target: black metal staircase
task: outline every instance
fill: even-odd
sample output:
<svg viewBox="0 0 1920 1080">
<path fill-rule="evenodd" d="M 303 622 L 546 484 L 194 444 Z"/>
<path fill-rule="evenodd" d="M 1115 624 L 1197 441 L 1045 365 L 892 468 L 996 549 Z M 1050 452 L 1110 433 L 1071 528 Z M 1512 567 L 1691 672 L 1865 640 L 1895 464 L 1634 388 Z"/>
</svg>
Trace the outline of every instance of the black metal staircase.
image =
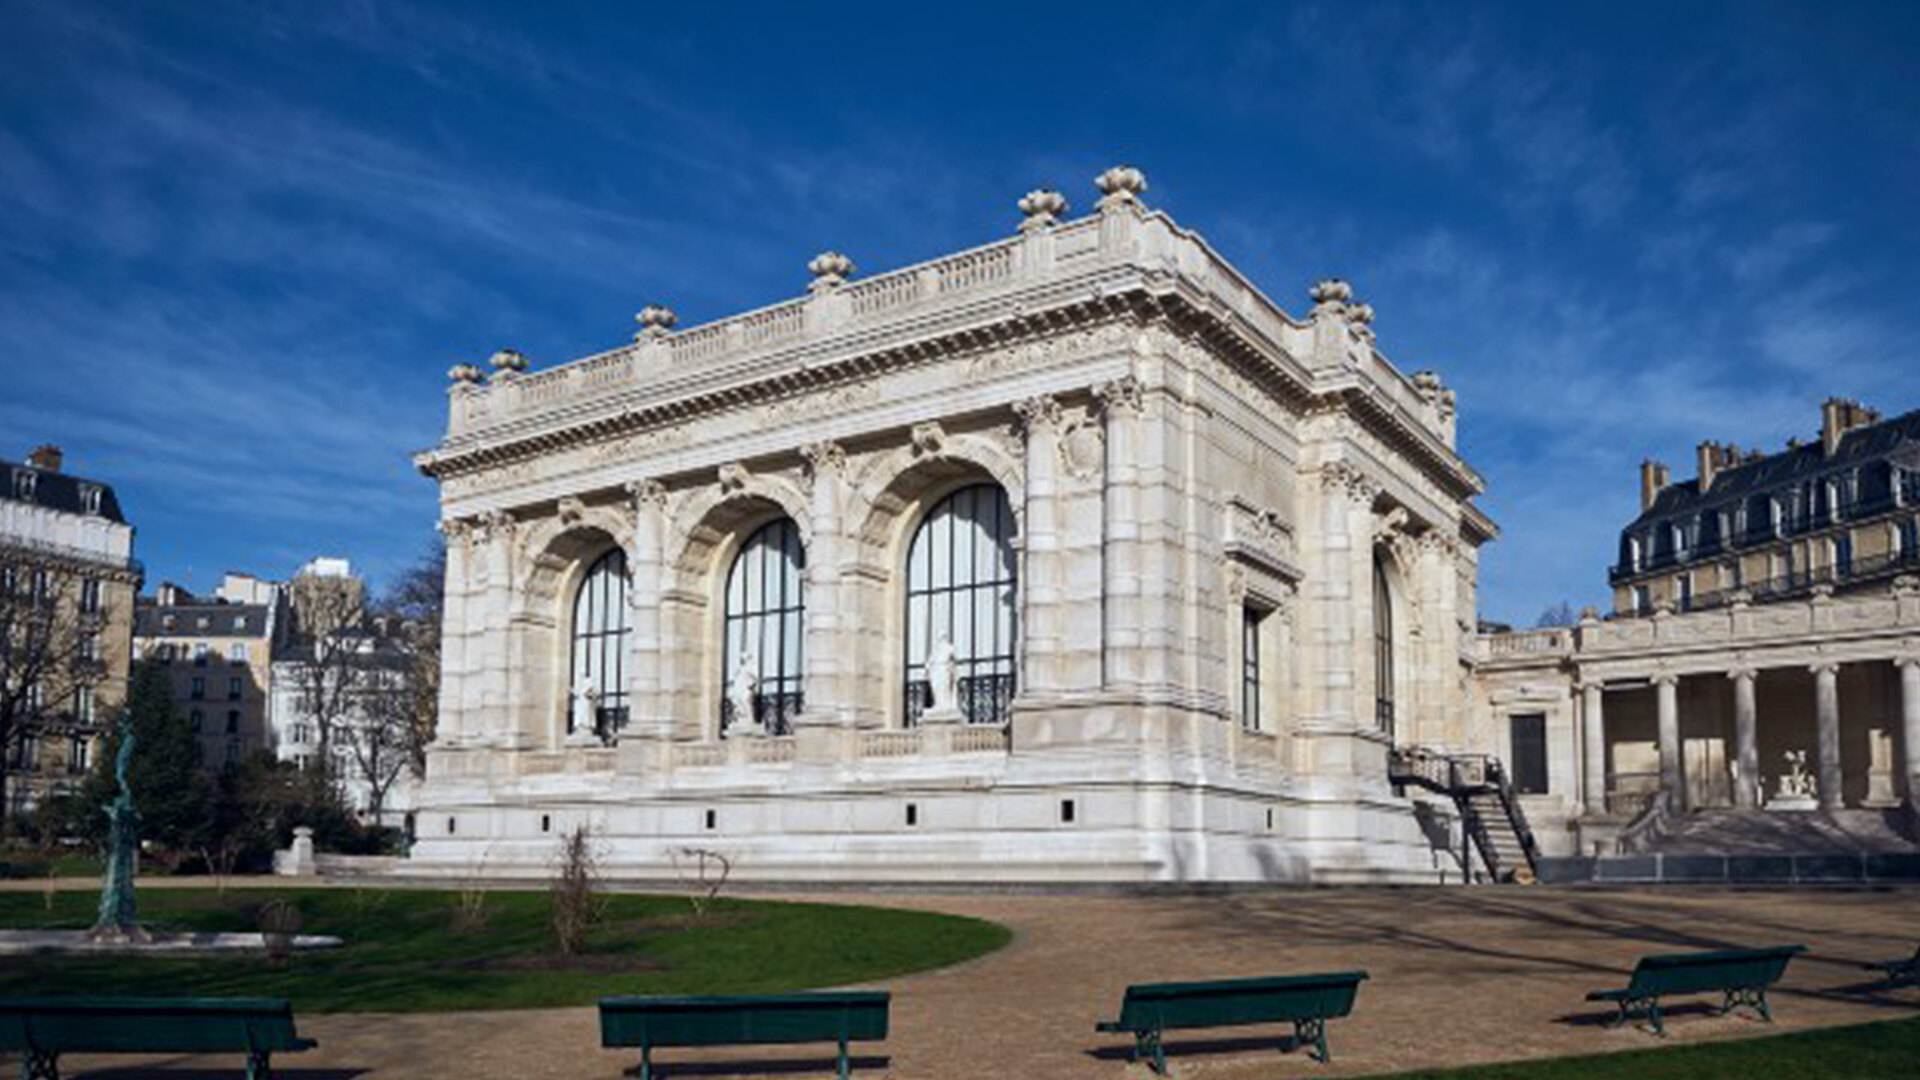
<svg viewBox="0 0 1920 1080">
<path fill-rule="evenodd" d="M 1473 850 L 1478 852 L 1490 881 L 1528 884 L 1537 880 L 1540 851 L 1500 759 L 1490 755 L 1456 755 L 1421 747 L 1396 747 L 1389 756 L 1389 778 L 1395 785 L 1413 785 L 1451 797 L 1459 813 L 1463 832 L 1462 866 L 1471 871 Z"/>
</svg>

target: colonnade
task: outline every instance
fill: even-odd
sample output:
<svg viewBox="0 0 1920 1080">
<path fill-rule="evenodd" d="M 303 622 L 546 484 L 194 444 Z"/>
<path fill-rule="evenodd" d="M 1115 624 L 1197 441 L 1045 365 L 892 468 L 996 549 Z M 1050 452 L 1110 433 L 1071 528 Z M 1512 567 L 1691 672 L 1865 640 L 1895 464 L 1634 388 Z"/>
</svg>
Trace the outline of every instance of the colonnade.
<svg viewBox="0 0 1920 1080">
<path fill-rule="evenodd" d="M 1819 661 L 1808 667 L 1814 679 L 1815 723 L 1814 766 L 1815 796 L 1822 811 L 1843 807 L 1839 661 Z M 1732 795 L 1736 808 L 1753 809 L 1763 805 L 1758 747 L 1757 668 L 1741 665 L 1725 672 L 1732 683 L 1736 779 Z M 1604 682 L 1595 680 L 1580 684 L 1584 767 L 1583 788 L 1586 813 L 1593 815 L 1607 815 L 1608 780 Z M 1671 672 L 1653 675 L 1660 787 L 1684 799 L 1685 783 L 1678 689 L 1680 675 Z M 1920 657 L 1902 657 L 1892 661 L 1899 670 L 1901 747 L 1898 771 L 1904 782 L 1903 794 L 1911 802 L 1920 803 Z"/>
</svg>

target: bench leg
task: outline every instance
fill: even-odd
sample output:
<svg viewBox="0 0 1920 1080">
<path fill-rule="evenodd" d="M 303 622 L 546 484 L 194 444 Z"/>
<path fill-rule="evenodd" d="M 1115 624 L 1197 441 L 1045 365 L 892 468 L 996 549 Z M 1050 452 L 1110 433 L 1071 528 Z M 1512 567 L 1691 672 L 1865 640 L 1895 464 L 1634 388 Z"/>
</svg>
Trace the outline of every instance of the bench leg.
<svg viewBox="0 0 1920 1080">
<path fill-rule="evenodd" d="M 843 1035 L 838 1040 L 838 1080 L 850 1080 L 850 1063 L 847 1038 Z"/>
<path fill-rule="evenodd" d="M 263 1052 L 250 1052 L 247 1059 L 246 1072 L 247 1080 L 271 1080 L 271 1073 L 270 1054 Z"/>
<path fill-rule="evenodd" d="M 59 1080 L 57 1053 L 28 1050 L 22 1054 L 22 1080 Z"/>
<path fill-rule="evenodd" d="M 1309 1055 L 1323 1064 L 1331 1062 L 1326 1039 L 1324 1017 L 1295 1020 L 1295 1044 L 1310 1046 Z"/>
<path fill-rule="evenodd" d="M 642 1057 L 639 1069 L 639 1080 L 653 1080 L 653 1072 L 650 1059 L 651 1051 L 650 1044 L 642 1042 Z"/>
<path fill-rule="evenodd" d="M 1156 1029 L 1136 1036 L 1140 1041 L 1140 1048 L 1146 1052 L 1152 1070 L 1156 1075 L 1167 1076 L 1168 1072 L 1160 1031 Z"/>
</svg>

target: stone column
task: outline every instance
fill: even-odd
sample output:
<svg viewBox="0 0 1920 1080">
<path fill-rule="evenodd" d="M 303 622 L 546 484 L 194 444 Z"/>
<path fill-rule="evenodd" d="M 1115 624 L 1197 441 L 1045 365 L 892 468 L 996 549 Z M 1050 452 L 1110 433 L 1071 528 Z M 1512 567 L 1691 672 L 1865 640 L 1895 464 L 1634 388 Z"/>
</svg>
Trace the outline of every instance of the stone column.
<svg viewBox="0 0 1920 1080">
<path fill-rule="evenodd" d="M 1739 668 L 1728 673 L 1733 684 L 1737 779 L 1733 793 L 1735 806 L 1740 809 L 1754 809 L 1760 806 L 1760 770 L 1757 743 L 1756 671 L 1751 668 Z"/>
<path fill-rule="evenodd" d="M 847 456 L 841 444 L 825 440 L 801 447 L 809 485 L 810 544 L 807 552 L 805 634 L 805 707 L 799 722 L 801 726 L 852 726 L 851 679 L 856 654 L 842 640 L 843 609 L 848 599 L 841 590 L 842 572 L 847 560 L 842 514 Z"/>
<path fill-rule="evenodd" d="M 1663 674 L 1653 678 L 1657 700 L 1657 726 L 1661 784 L 1669 793 L 1672 809 L 1684 809 L 1686 802 L 1682 745 L 1678 710 L 1677 693 L 1678 675 Z"/>
<path fill-rule="evenodd" d="M 511 553 L 516 525 L 511 515 L 501 510 L 485 514 L 479 536 L 485 547 L 485 585 L 481 607 L 481 640 L 474 666 L 478 673 L 480 707 L 479 732 L 486 741 L 500 745 L 518 744 L 512 732 L 516 718 L 511 715 L 510 669 L 512 665 L 511 636 Z"/>
<path fill-rule="evenodd" d="M 668 648 L 662 620 L 661 595 L 665 581 L 666 493 L 662 484 L 654 479 L 629 482 L 624 488 L 630 498 L 634 520 L 629 590 L 631 628 L 627 672 L 630 712 L 624 737 L 642 740 L 673 739 L 675 724 L 663 691 L 662 674 Z"/>
<path fill-rule="evenodd" d="M 1902 771 L 1905 793 L 1909 806 L 1920 809 L 1920 656 L 1897 659 L 1901 682 L 1902 737 Z"/>
<path fill-rule="evenodd" d="M 467 521 L 449 519 L 439 523 L 445 542 L 446 555 L 441 635 L 440 679 L 435 742 L 441 746 L 459 745 L 470 736 L 475 719 L 467 710 L 464 698 L 467 687 L 466 647 L 469 631 L 468 624 L 469 554 L 472 528 Z"/>
<path fill-rule="evenodd" d="M 1063 604 L 1065 568 L 1059 506 L 1059 440 L 1062 412 L 1058 401 L 1050 395 L 1040 395 L 1014 404 L 1026 442 L 1026 497 L 1024 558 L 1020 578 L 1023 600 L 1020 624 L 1021 658 L 1019 696 L 1058 694 L 1066 673 L 1062 655 L 1066 648 Z"/>
<path fill-rule="evenodd" d="M 1604 714 L 1604 684 L 1598 680 L 1582 683 L 1582 730 L 1584 753 L 1584 769 L 1583 786 L 1586 810 L 1589 815 L 1602 816 L 1608 813 L 1605 723 Z"/>
<path fill-rule="evenodd" d="M 1095 386 L 1094 394 L 1100 403 L 1106 442 L 1104 507 L 1103 607 L 1107 617 L 1102 643 L 1102 684 L 1107 687 L 1140 685 L 1148 676 L 1143 656 L 1142 563 L 1141 417 L 1145 407 L 1141 380 L 1129 375 Z"/>
<path fill-rule="evenodd" d="M 1842 773 L 1840 757 L 1839 707 L 1837 677 L 1839 664 L 1835 663 L 1822 663 L 1811 666 L 1816 685 L 1817 757 L 1818 802 L 1823 811 L 1842 807 Z"/>
</svg>

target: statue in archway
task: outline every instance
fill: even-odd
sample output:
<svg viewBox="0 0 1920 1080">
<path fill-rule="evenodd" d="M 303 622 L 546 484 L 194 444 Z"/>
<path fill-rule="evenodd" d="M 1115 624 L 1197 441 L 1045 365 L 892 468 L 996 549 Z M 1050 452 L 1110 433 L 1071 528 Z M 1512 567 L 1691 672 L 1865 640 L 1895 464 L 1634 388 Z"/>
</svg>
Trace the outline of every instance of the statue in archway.
<svg viewBox="0 0 1920 1080">
<path fill-rule="evenodd" d="M 727 698 L 731 714 L 729 731 L 741 734 L 764 734 L 756 706 L 759 682 L 759 660 L 753 649 L 745 649 L 739 655 L 727 689 Z"/>
</svg>

